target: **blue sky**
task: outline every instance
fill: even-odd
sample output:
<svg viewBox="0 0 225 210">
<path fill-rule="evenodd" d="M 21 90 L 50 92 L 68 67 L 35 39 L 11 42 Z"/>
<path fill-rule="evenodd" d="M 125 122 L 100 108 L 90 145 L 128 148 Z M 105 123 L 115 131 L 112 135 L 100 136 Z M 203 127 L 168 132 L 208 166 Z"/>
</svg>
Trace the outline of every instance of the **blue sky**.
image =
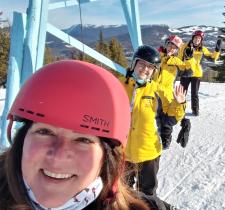
<svg viewBox="0 0 225 210">
<path fill-rule="evenodd" d="M 142 24 L 166 24 L 172 27 L 177 27 L 191 25 L 224 26 L 225 17 L 221 14 L 225 11 L 225 0 L 150 0 L 139 0 L 140 22 Z M 120 0 L 99 0 L 90 3 L 86 3 L 81 5 L 83 24 L 110 25 L 119 24 L 125 24 L 125 20 L 120 2 Z M 67 28 L 72 25 L 80 23 L 78 6 L 74 6 L 72 7 L 54 10 L 49 12 L 49 22 L 61 28 Z M 25 12 L 29 2 L 29 0 L 0 0 L 0 11 L 4 11 L 4 18 L 12 19 L 12 12 L 15 11 Z M 50 2 L 56 2 L 61 0 L 50 0 Z"/>
</svg>

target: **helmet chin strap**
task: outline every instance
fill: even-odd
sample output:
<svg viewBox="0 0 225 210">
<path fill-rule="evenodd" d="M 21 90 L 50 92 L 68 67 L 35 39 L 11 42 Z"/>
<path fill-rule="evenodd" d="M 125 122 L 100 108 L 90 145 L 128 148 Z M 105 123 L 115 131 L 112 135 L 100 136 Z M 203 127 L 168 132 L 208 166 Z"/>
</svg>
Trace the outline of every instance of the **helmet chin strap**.
<svg viewBox="0 0 225 210">
<path fill-rule="evenodd" d="M 7 138 L 10 144 L 12 144 L 11 135 L 13 123 L 13 116 L 11 115 L 8 116 L 9 123 L 7 127 Z"/>
</svg>

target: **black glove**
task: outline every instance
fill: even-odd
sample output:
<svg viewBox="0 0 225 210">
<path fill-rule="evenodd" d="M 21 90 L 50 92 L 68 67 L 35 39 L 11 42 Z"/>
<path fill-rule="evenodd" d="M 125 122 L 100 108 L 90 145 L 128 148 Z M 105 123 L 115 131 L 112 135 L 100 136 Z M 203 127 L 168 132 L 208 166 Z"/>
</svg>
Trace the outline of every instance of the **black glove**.
<svg viewBox="0 0 225 210">
<path fill-rule="evenodd" d="M 220 39 L 218 39 L 216 43 L 215 51 L 218 52 L 221 50 L 222 44 L 222 40 Z"/>
<path fill-rule="evenodd" d="M 173 129 L 172 126 L 166 125 L 165 125 L 161 127 L 161 131 L 160 133 L 162 144 L 164 150 L 169 148 L 170 145 L 172 140 L 172 133 Z"/>
<path fill-rule="evenodd" d="M 184 57 L 185 59 L 189 59 L 193 57 L 193 51 L 194 53 L 193 47 L 187 47 L 184 51 Z"/>
<path fill-rule="evenodd" d="M 183 148 L 186 147 L 187 143 L 188 143 L 189 135 L 191 127 L 191 124 L 189 119 L 183 118 L 181 122 L 181 127 L 182 127 L 178 135 L 177 142 L 179 145 L 180 143 Z"/>
<path fill-rule="evenodd" d="M 133 77 L 132 76 L 132 75 L 134 71 L 129 68 L 127 68 L 126 77 L 127 78 Z"/>
</svg>

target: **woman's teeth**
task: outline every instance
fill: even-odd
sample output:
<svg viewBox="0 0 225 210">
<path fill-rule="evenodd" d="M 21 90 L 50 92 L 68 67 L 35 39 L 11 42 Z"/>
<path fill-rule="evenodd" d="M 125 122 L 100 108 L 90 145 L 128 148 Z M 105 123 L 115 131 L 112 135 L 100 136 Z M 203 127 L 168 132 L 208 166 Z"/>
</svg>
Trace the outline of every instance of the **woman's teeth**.
<svg viewBox="0 0 225 210">
<path fill-rule="evenodd" d="M 74 175 L 72 174 L 67 174 L 55 173 L 48 171 L 44 169 L 43 171 L 45 175 L 46 175 L 52 178 L 61 179 L 65 179 L 70 178 Z"/>
</svg>

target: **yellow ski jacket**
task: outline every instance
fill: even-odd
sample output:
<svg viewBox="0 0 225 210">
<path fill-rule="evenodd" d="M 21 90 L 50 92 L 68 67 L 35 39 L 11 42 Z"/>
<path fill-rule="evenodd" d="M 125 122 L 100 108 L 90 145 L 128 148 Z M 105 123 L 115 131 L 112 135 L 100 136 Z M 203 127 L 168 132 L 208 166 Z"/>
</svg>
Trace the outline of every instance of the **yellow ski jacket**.
<svg viewBox="0 0 225 210">
<path fill-rule="evenodd" d="M 180 120 L 184 117 L 185 112 L 185 104 L 179 104 L 175 99 L 169 100 L 164 93 L 158 89 L 158 85 L 154 80 L 141 87 L 136 87 L 135 82 L 132 77 L 126 82 L 126 78 L 120 78 L 120 79 L 126 90 L 130 100 L 131 106 L 131 126 L 129 134 L 128 141 L 125 152 L 126 154 L 126 160 L 134 163 L 138 163 L 157 158 L 161 154 L 162 148 L 159 135 L 157 129 L 157 113 L 160 114 L 160 121 L 168 124 L 172 126 L 176 124 Z M 166 104 L 165 108 L 164 113 L 162 111 L 162 104 Z"/>
<path fill-rule="evenodd" d="M 173 87 L 178 71 L 182 71 L 183 74 L 191 76 L 193 72 L 192 73 L 191 67 L 194 58 L 188 59 L 190 60 L 183 61 L 179 58 L 175 56 L 166 56 L 166 54 L 162 53 L 160 53 L 161 57 L 161 62 L 160 69 L 157 74 L 154 78 L 159 84 L 164 89 L 172 94 L 173 92 Z"/>
<path fill-rule="evenodd" d="M 191 66 L 193 73 L 192 77 L 197 77 L 199 78 L 203 76 L 202 66 L 201 65 L 201 61 L 203 57 L 203 56 L 207 59 L 214 62 L 219 58 L 220 54 L 220 52 L 215 52 L 217 51 L 211 52 L 205 47 L 203 46 L 199 49 L 194 49 L 194 51 L 193 56 L 194 58 L 191 62 Z M 189 43 L 185 43 L 180 49 L 179 52 L 178 57 L 182 59 L 182 60 L 186 60 L 184 58 L 184 52 L 187 47 L 189 47 Z"/>
</svg>

